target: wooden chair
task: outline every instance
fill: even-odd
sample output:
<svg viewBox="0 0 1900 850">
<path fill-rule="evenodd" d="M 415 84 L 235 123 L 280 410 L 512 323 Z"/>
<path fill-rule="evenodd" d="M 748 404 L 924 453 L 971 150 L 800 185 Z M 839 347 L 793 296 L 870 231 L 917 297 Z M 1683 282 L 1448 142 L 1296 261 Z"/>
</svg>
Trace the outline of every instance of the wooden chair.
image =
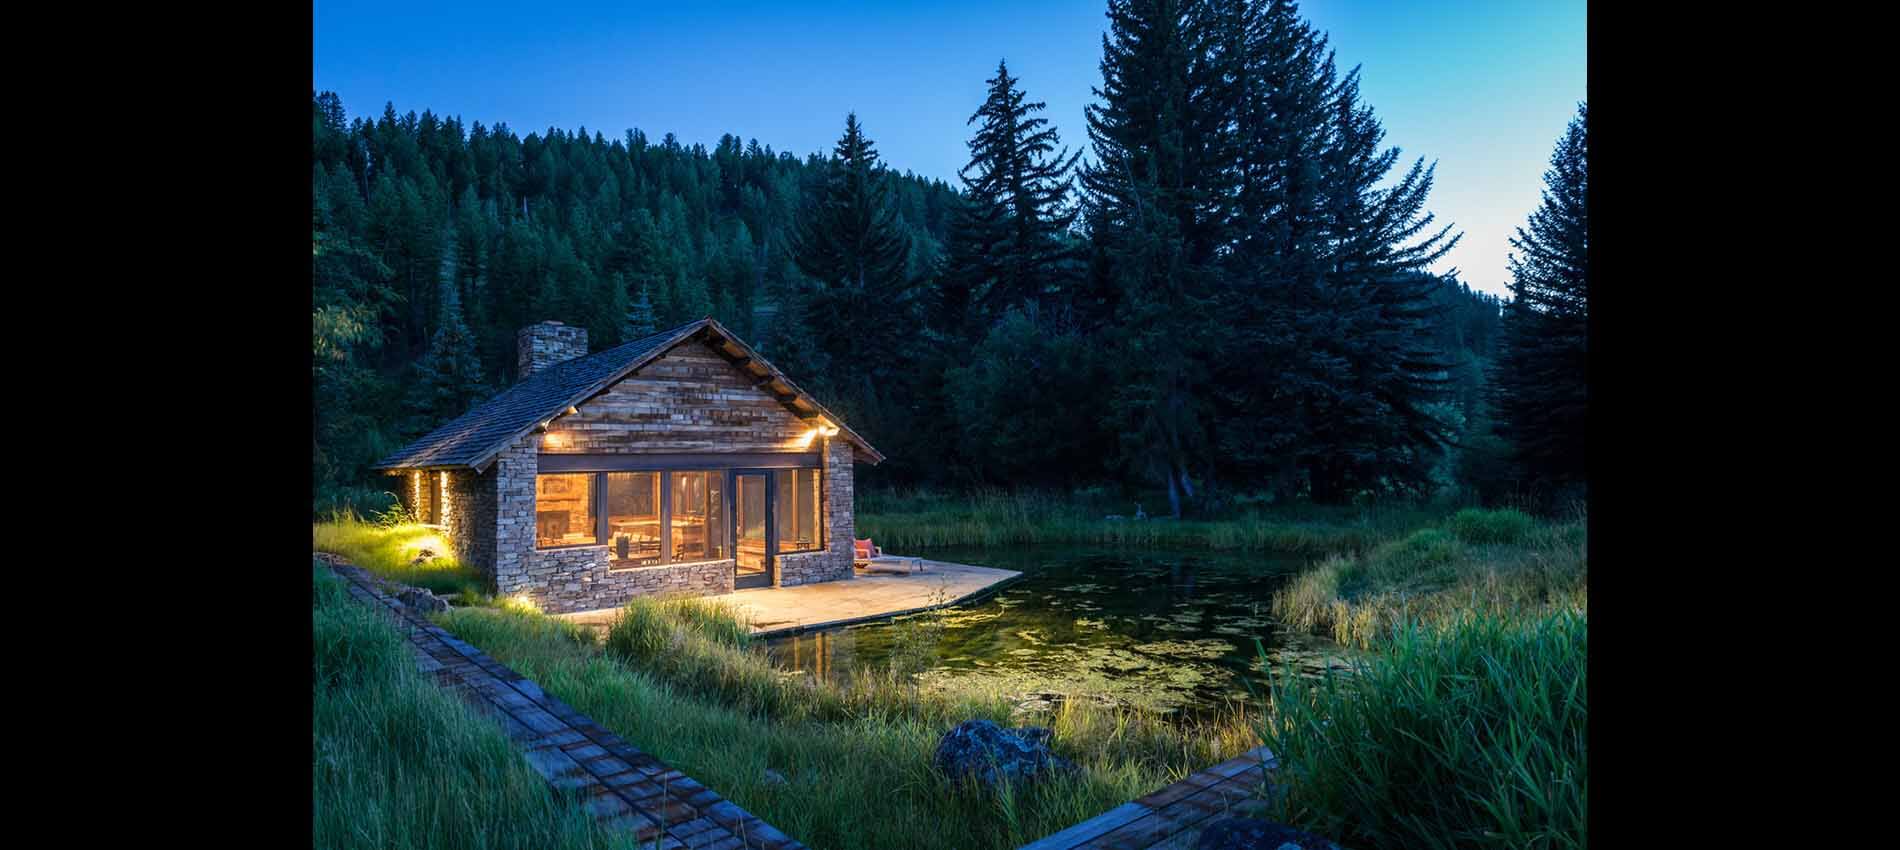
<svg viewBox="0 0 1900 850">
<path fill-rule="evenodd" d="M 882 556 L 881 549 L 875 546 L 871 538 L 864 539 L 854 539 L 854 566 L 860 567 L 869 565 L 872 560 Z"/>
</svg>

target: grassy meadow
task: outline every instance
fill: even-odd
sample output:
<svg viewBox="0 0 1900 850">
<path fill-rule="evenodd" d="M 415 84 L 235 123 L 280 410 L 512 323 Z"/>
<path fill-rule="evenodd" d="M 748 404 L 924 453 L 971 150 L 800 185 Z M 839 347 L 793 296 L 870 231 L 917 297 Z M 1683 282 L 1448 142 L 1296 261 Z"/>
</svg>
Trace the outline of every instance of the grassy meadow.
<svg viewBox="0 0 1900 850">
<path fill-rule="evenodd" d="M 926 694 L 892 671 L 864 674 L 843 685 L 781 674 L 747 648 L 749 631 L 716 602 L 638 600 L 601 641 L 560 620 L 521 607 L 457 608 L 440 618 L 443 625 L 615 731 L 812 847 L 842 850 L 878 848 L 1012 848 L 1059 830 L 1258 744 L 1257 723 L 1244 715 L 1185 730 L 1154 717 L 1069 703 L 1053 712 L 1011 720 L 1011 699 L 999 693 Z M 959 720 L 986 717 L 1006 725 L 1032 722 L 1052 726 L 1056 751 L 1085 768 L 1074 775 L 996 794 L 949 787 L 930 764 L 939 737 Z M 782 784 L 768 779 L 768 768 L 786 779 Z"/>
<path fill-rule="evenodd" d="M 498 725 L 476 713 L 419 673 L 397 630 L 376 612 L 350 599 L 342 580 L 321 564 L 313 566 L 312 846 L 330 848 L 403 848 L 453 850 L 488 848 L 633 848 L 631 836 L 609 836 L 599 829 L 576 801 L 561 799 L 521 757 Z"/>
<path fill-rule="evenodd" d="M 1274 800 L 1276 818 L 1360 847 L 1585 847 L 1587 592 L 1586 517 L 1537 518 L 1514 510 L 1412 508 L 1300 509 L 1200 522 L 1102 520 L 1099 505 L 1034 495 L 863 494 L 858 532 L 897 552 L 938 543 L 1092 542 L 1326 553 L 1270 601 L 1274 619 L 1361 649 L 1350 673 L 1313 679 L 1269 669 L 1273 688 L 1257 710 L 1181 726 L 1181 720 L 1069 701 L 1050 712 L 1013 716 L 1013 695 L 977 689 L 922 692 L 903 658 L 929 659 L 935 618 L 911 617 L 899 625 L 917 653 L 893 652 L 893 666 L 830 682 L 779 672 L 753 649 L 748 628 L 720 601 L 640 599 L 602 636 L 524 606 L 473 593 L 438 622 L 616 731 L 814 848 L 1014 847 L 1086 819 L 1265 741 L 1280 758 L 1286 792 Z M 929 762 L 939 736 L 960 720 L 978 718 L 1052 726 L 1056 751 L 1084 768 L 1073 775 L 995 795 L 946 787 Z M 413 567 L 413 550 L 432 543 L 427 526 L 344 519 L 312 526 L 314 543 L 389 578 L 439 589 L 461 589 L 474 578 L 446 556 Z M 399 808 L 428 808 L 412 789 L 381 792 Z"/>
</svg>

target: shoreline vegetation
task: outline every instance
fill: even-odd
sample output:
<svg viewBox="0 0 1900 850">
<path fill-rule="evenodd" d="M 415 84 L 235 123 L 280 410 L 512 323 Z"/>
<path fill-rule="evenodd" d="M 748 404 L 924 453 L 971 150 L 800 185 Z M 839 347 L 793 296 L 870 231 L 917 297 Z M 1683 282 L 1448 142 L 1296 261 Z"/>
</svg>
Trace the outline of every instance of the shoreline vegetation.
<svg viewBox="0 0 1900 850">
<path fill-rule="evenodd" d="M 1284 670 L 1270 670 L 1270 696 L 1263 714 L 1262 738 L 1279 759 L 1287 793 L 1275 801 L 1275 816 L 1350 846 L 1371 848 L 1480 846 L 1570 848 L 1587 847 L 1587 519 L 1580 509 L 1564 519 L 1540 520 L 1515 510 L 1464 509 L 1443 521 L 1356 553 L 1333 554 L 1297 576 L 1274 597 L 1270 613 L 1280 622 L 1363 649 L 1347 673 L 1309 681 Z"/>
<path fill-rule="evenodd" d="M 862 672 L 843 684 L 778 671 L 749 649 L 749 629 L 721 603 L 694 599 L 637 599 L 601 641 L 574 625 L 509 602 L 493 608 L 455 608 L 437 621 L 603 724 L 808 845 L 820 848 L 1011 848 L 1043 837 L 1257 745 L 1256 719 L 1242 713 L 1200 725 L 1179 728 L 1160 716 L 1069 701 L 1045 713 L 1017 714 L 1009 695 L 972 689 L 950 693 L 924 692 L 899 668 Z M 994 794 L 948 786 L 930 765 L 940 736 L 959 721 L 982 717 L 1006 725 L 1039 724 L 1054 728 L 1053 747 L 1083 770 Z M 928 616 L 909 621 L 927 638 Z"/>
<path fill-rule="evenodd" d="M 1229 509 L 1221 519 L 1174 519 L 1159 515 L 1135 520 L 1135 508 L 1145 503 L 1108 499 L 1092 493 L 978 491 L 967 495 L 915 488 L 903 491 L 866 491 L 858 495 L 858 536 L 872 538 L 888 551 L 958 545 L 1014 545 L 1059 543 L 1270 551 L 1283 553 L 1318 555 L 1366 547 L 1443 517 L 1450 509 L 1406 504 L 1343 506 L 1241 504 Z"/>
<path fill-rule="evenodd" d="M 963 497 L 865 492 L 858 533 L 892 549 L 975 543 L 1061 542 L 1291 551 L 1316 555 L 1270 602 L 1275 620 L 1360 649 L 1350 672 L 1311 679 L 1269 668 L 1270 691 L 1259 706 L 1196 722 L 1069 699 L 1052 710 L 1023 715 L 1007 693 L 921 691 L 911 674 L 929 664 L 935 616 L 900 620 L 910 652 L 893 653 L 894 665 L 835 683 L 778 671 L 752 649 L 749 629 L 717 600 L 635 600 L 603 638 L 514 601 L 471 593 L 437 621 L 608 726 L 815 848 L 1015 846 L 1094 816 L 1264 742 L 1279 756 L 1289 792 L 1273 800 L 1275 818 L 1355 847 L 1586 846 L 1587 516 L 1534 517 L 1519 511 L 1423 506 L 1258 509 L 1215 521 L 1104 520 L 1104 504 L 1049 495 L 989 493 Z M 1009 725 L 1051 725 L 1056 750 L 1085 769 L 1046 785 L 985 795 L 945 788 L 928 765 L 937 737 L 958 721 L 981 717 Z M 431 588 L 464 589 L 472 578 L 445 553 L 423 565 L 412 554 L 438 542 L 433 529 L 390 518 L 380 525 L 345 516 L 313 527 L 313 542 L 383 576 Z M 963 825 L 951 836 L 936 826 L 947 822 Z"/>
</svg>

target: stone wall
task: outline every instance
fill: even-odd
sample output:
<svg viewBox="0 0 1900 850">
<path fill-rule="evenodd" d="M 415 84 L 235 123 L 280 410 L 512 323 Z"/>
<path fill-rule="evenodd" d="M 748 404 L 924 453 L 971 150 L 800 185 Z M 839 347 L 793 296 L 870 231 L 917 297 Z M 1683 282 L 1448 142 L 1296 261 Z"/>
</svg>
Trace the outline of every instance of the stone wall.
<svg viewBox="0 0 1900 850">
<path fill-rule="evenodd" d="M 495 467 L 479 474 L 471 470 L 460 470 L 434 473 L 443 477 L 442 497 L 444 526 L 457 559 L 465 565 L 478 569 L 492 586 L 495 572 L 497 501 Z"/>
<path fill-rule="evenodd" d="M 853 578 L 854 490 L 853 450 L 846 441 L 833 437 L 823 439 L 825 510 L 825 551 L 777 556 L 778 573 L 777 586 L 786 586 Z"/>
<path fill-rule="evenodd" d="M 558 321 L 545 321 L 521 329 L 517 335 L 517 377 L 522 378 L 556 363 L 587 355 L 588 336 L 585 328 L 566 325 Z"/>
<path fill-rule="evenodd" d="M 535 478 L 538 468 L 535 434 L 528 434 L 501 452 L 487 472 L 494 474 L 497 497 L 495 576 L 497 594 L 505 596 L 534 591 L 546 583 L 530 579 L 530 570 L 535 567 Z"/>
<path fill-rule="evenodd" d="M 696 596 L 732 593 L 734 584 L 734 563 L 731 559 L 694 563 L 610 569 L 608 546 L 599 545 L 535 551 L 525 586 L 515 591 L 531 600 L 545 612 L 556 613 L 617 607 L 636 596 L 674 594 Z"/>
</svg>

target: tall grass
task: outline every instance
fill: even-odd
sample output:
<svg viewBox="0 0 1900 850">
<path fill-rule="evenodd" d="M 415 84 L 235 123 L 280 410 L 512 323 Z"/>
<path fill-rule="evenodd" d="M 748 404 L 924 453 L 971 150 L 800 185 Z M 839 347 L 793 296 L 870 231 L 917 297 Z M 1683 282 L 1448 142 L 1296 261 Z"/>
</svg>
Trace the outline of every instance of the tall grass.
<svg viewBox="0 0 1900 850">
<path fill-rule="evenodd" d="M 1176 728 L 1162 718 L 1068 702 L 1049 714 L 1014 719 L 1009 695 L 978 690 L 925 693 L 893 671 L 866 672 L 841 685 L 779 671 L 747 648 L 741 622 L 727 609 L 698 600 L 636 601 L 601 642 L 561 620 L 520 609 L 457 608 L 440 618 L 445 627 L 538 682 L 542 687 L 810 846 L 822 848 L 1011 848 L 1069 826 L 1258 744 L 1252 718 L 1240 714 L 1192 728 Z M 1083 767 L 1076 774 L 993 794 L 949 787 L 930 765 L 938 738 L 957 721 L 980 717 L 1006 724 L 1032 722 L 1053 726 L 1056 751 Z M 789 780 L 782 784 L 767 780 L 767 768 Z"/>
<path fill-rule="evenodd" d="M 560 797 L 525 762 L 495 722 L 481 717 L 421 675 L 395 627 L 348 597 L 341 580 L 320 564 L 314 566 L 312 712 L 313 846 L 323 848 L 632 848 L 631 835 L 609 836 L 574 801 Z"/>
<path fill-rule="evenodd" d="M 1404 622 L 1441 623 L 1475 612 L 1505 619 L 1562 610 L 1587 611 L 1587 560 L 1584 520 L 1542 524 L 1515 510 L 1489 511 L 1466 509 L 1446 520 L 1441 527 L 1422 528 L 1359 553 L 1332 555 L 1289 581 L 1271 601 L 1272 616 L 1294 628 L 1329 636 L 1342 643 L 1366 648 Z"/>
<path fill-rule="evenodd" d="M 383 578 L 441 593 L 458 592 L 473 596 L 486 593 L 486 579 L 478 570 L 460 564 L 447 541 L 436 528 L 414 522 L 375 523 L 362 520 L 351 513 L 334 514 L 328 521 L 313 522 L 313 550 L 341 556 Z M 425 549 L 434 557 L 419 564 L 415 560 Z"/>
<path fill-rule="evenodd" d="M 1153 515 L 1165 512 L 1165 503 L 1142 504 L 1151 517 L 1136 521 L 1133 503 L 1107 501 L 1099 495 L 988 491 L 956 495 L 920 489 L 916 491 L 866 491 L 857 498 L 857 536 L 875 538 L 881 547 L 892 550 L 951 545 L 1008 545 L 1062 543 L 1277 551 L 1294 554 L 1315 554 L 1369 545 L 1435 519 L 1441 512 L 1429 507 L 1402 505 L 1351 507 L 1292 505 L 1235 510 L 1226 518 L 1177 521 Z"/>
<path fill-rule="evenodd" d="M 1466 615 L 1432 626 L 1408 625 L 1378 642 L 1378 651 L 1356 662 L 1352 673 L 1311 681 L 1286 670 L 1272 671 L 1272 700 L 1264 719 L 1264 739 L 1280 759 L 1284 792 L 1275 802 L 1277 818 L 1327 836 L 1346 846 L 1370 848 L 1447 848 L 1460 847 L 1581 848 L 1587 846 L 1587 623 L 1582 613 L 1560 611 L 1533 618 Z"/>
</svg>

